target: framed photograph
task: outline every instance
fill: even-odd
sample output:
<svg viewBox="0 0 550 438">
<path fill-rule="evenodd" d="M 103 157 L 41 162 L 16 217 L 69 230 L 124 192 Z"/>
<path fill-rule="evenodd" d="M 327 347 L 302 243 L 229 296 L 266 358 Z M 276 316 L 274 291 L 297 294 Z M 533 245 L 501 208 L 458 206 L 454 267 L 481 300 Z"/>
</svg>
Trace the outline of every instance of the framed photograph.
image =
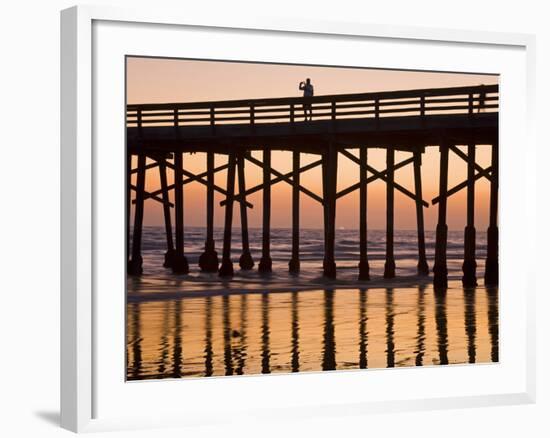
<svg viewBox="0 0 550 438">
<path fill-rule="evenodd" d="M 535 205 L 534 144 L 530 123 L 534 109 L 533 36 L 521 35 L 270 19 L 235 22 L 179 14 L 76 6 L 62 12 L 62 427 L 77 431 L 220 423 L 236 420 L 342 414 L 524 403 L 534 402 L 534 284 L 528 255 L 534 241 L 534 217 L 527 206 Z"/>
</svg>

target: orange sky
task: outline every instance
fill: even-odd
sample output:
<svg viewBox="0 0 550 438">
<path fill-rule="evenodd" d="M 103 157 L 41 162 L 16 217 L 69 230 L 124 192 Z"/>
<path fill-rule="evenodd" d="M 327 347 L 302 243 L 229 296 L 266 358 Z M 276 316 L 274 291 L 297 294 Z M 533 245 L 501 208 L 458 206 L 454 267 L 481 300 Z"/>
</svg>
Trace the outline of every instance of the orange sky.
<svg viewBox="0 0 550 438">
<path fill-rule="evenodd" d="M 299 96 L 298 83 L 308 77 L 312 79 L 316 95 L 366 92 L 391 90 L 493 84 L 498 82 L 498 76 L 347 68 L 299 66 L 208 61 L 199 61 L 147 58 L 127 58 L 127 103 L 154 103 Z M 184 185 L 185 223 L 189 226 L 205 226 L 205 187 L 197 183 Z M 291 187 L 284 181 L 272 187 L 272 224 L 274 228 L 291 226 Z M 368 185 L 368 220 L 370 229 L 385 229 L 385 184 L 379 180 Z M 438 147 L 428 147 L 423 157 L 422 171 L 424 199 L 431 201 L 438 193 Z M 336 225 L 340 228 L 358 228 L 358 190 L 338 200 Z M 416 226 L 414 201 L 395 191 L 395 228 L 413 230 Z M 301 228 L 321 228 L 323 224 L 321 205 L 302 194 L 301 199 Z M 488 226 L 488 181 L 482 177 L 476 184 L 476 227 L 481 230 Z M 465 222 L 465 190 L 448 199 L 448 224 L 450 229 L 463 229 Z M 358 182 L 358 167 L 340 154 L 339 161 L 338 190 Z M 449 161 L 449 188 L 466 178 L 466 163 L 451 153 Z M 148 199 L 144 221 L 146 225 L 163 225 L 161 204 Z M 314 192 L 321 195 L 321 169 L 317 168 L 300 175 L 302 184 Z M 274 151 L 272 155 L 272 167 L 284 173 L 291 170 L 291 152 Z M 261 227 L 261 191 L 247 199 L 255 205 L 249 212 L 249 226 Z M 184 167 L 193 172 L 202 172 L 205 168 L 205 154 L 184 155 Z M 396 181 L 412 191 L 414 187 L 412 166 L 408 166 L 395 173 Z M 369 164 L 379 170 L 385 169 L 385 150 L 369 148 Z M 261 169 L 247 162 L 246 176 L 248 187 L 261 182 Z M 485 168 L 490 164 L 490 147 L 478 146 L 477 162 Z M 426 229 L 434 229 L 437 217 L 437 206 L 431 206 L 425 210 Z M 157 170 L 147 172 L 147 190 L 156 190 L 159 186 Z M 218 205 L 222 195 L 216 195 L 215 225 L 223 226 L 223 209 Z M 302 154 L 302 165 L 318 160 L 319 156 Z M 216 176 L 216 183 L 224 188 L 226 172 L 219 172 Z M 406 153 L 396 153 L 396 163 L 410 156 Z M 216 157 L 216 165 L 225 164 L 227 157 Z M 239 224 L 239 211 L 235 208 L 234 224 Z"/>
</svg>

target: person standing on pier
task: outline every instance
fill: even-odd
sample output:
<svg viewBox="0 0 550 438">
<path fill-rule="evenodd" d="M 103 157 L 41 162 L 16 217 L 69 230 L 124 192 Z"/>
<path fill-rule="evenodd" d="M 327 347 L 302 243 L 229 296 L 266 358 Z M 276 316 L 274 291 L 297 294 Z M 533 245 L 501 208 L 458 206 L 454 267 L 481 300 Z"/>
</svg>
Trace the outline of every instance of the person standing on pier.
<svg viewBox="0 0 550 438">
<path fill-rule="evenodd" d="M 483 112 L 481 111 L 485 109 L 486 101 L 486 93 L 485 86 L 483 83 L 480 87 L 480 91 L 478 101 L 478 113 Z"/>
<path fill-rule="evenodd" d="M 307 78 L 305 82 L 300 82 L 299 87 L 300 90 L 303 90 L 303 96 L 306 101 L 303 105 L 304 113 L 304 121 L 308 120 L 312 120 L 312 107 L 310 102 L 307 102 L 307 99 L 314 96 L 314 88 L 311 82 L 310 78 Z"/>
</svg>

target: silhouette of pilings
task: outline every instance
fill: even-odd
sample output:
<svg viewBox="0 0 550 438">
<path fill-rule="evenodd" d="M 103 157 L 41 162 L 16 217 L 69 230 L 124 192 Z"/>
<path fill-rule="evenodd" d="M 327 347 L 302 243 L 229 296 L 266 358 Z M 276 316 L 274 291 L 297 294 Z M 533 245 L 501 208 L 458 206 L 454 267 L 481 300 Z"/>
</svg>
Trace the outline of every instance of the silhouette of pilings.
<svg viewBox="0 0 550 438">
<path fill-rule="evenodd" d="M 219 262 L 217 253 L 215 250 L 215 244 L 213 236 L 214 224 L 214 152 L 207 152 L 207 190 L 206 213 L 207 231 L 204 251 L 199 258 L 199 265 L 202 271 L 207 272 L 217 272 Z"/>
<path fill-rule="evenodd" d="M 187 274 L 189 271 L 189 267 L 187 259 L 184 253 L 184 206 L 183 175 L 183 152 L 176 152 L 174 155 L 174 164 L 175 186 L 174 190 L 175 196 L 175 251 L 172 262 L 172 269 L 174 273 L 181 274 Z"/>
<path fill-rule="evenodd" d="M 476 240 L 475 217 L 475 156 L 476 148 L 474 144 L 468 145 L 467 168 L 467 222 L 464 233 L 464 260 L 462 268 L 463 272 L 462 282 L 464 287 L 474 287 L 477 285 L 476 274 Z"/>
<path fill-rule="evenodd" d="M 141 249 L 143 225 L 144 209 L 145 178 L 146 172 L 145 166 L 146 160 L 146 155 L 142 153 L 138 154 L 137 171 L 136 196 L 136 200 L 134 216 L 134 224 L 132 246 L 132 255 L 128 265 L 128 275 L 140 275 L 144 272 L 142 266 L 143 262 L 141 254 Z"/>
<path fill-rule="evenodd" d="M 440 197 L 439 202 L 438 221 L 436 229 L 435 258 L 433 271 L 434 273 L 434 287 L 441 289 L 446 289 L 448 284 L 447 273 L 447 225 L 446 221 L 447 209 L 448 162 L 449 152 L 448 147 L 440 146 L 440 178 L 439 189 Z"/>
<path fill-rule="evenodd" d="M 235 177 L 236 157 L 234 151 L 228 155 L 227 189 L 226 187 L 227 195 L 225 210 L 225 220 L 223 246 L 222 261 L 219 271 L 219 276 L 224 277 L 230 277 L 234 275 L 233 264 L 231 258 L 231 241 L 232 229 Z"/>
<path fill-rule="evenodd" d="M 492 170 L 491 175 L 489 225 L 487 233 L 487 255 L 485 269 L 485 285 L 492 286 L 498 285 L 498 230 L 497 219 L 498 197 L 498 145 L 493 143 L 492 148 L 491 166 Z"/>
<path fill-rule="evenodd" d="M 415 199 L 416 209 L 417 229 L 419 258 L 417 268 L 418 275 L 429 276 L 429 269 L 426 257 L 425 239 L 424 220 L 424 215 L 422 201 L 422 187 L 421 170 L 422 158 L 420 149 L 413 152 L 414 158 L 414 171 L 415 191 L 416 201 Z"/>
<path fill-rule="evenodd" d="M 330 143 L 324 153 L 322 170 L 323 178 L 324 219 L 325 237 L 323 268 L 324 277 L 332 278 L 336 278 L 335 247 L 335 231 L 336 199 L 337 175 L 338 163 L 337 165 L 338 152 L 334 144 Z"/>
<path fill-rule="evenodd" d="M 395 278 L 395 267 L 396 269 L 394 254 L 394 175 L 395 155 L 395 151 L 393 147 L 389 147 L 386 149 L 387 155 L 387 170 L 386 199 L 386 257 L 384 271 L 384 278 Z"/>
<path fill-rule="evenodd" d="M 323 274 L 329 278 L 336 278 L 335 243 L 335 222 L 337 199 L 358 189 L 359 199 L 359 253 L 358 280 L 368 280 L 370 276 L 367 250 L 367 189 L 369 183 L 381 179 L 386 185 L 386 254 L 384 278 L 395 277 L 394 236 L 394 191 L 398 190 L 415 202 L 418 240 L 418 275 L 428 275 L 423 210 L 427 204 L 422 198 L 421 164 L 424 147 L 413 148 L 411 158 L 395 163 L 395 147 L 386 147 L 386 169 L 379 171 L 368 164 L 368 147 L 360 145 L 358 157 L 332 141 L 325 144 L 320 160 L 300 167 L 300 150 L 293 151 L 292 170 L 284 175 L 271 167 L 271 152 L 268 147 L 263 149 L 264 161 L 253 158 L 248 151 L 229 151 L 227 164 L 214 169 L 214 152 L 207 152 L 207 171 L 196 175 L 183 169 L 183 153 L 135 153 L 137 165 L 131 170 L 131 153 L 128 159 L 127 193 L 135 192 L 135 199 L 127 204 L 128 270 L 129 275 L 139 275 L 143 272 L 141 251 L 145 200 L 150 199 L 162 203 L 167 248 L 164 265 L 180 275 L 190 272 L 184 250 L 183 186 L 193 180 L 206 185 L 206 230 L 205 249 L 198 260 L 201 270 L 208 272 L 219 272 L 220 276 L 233 276 L 233 270 L 230 256 L 234 201 L 239 203 L 241 220 L 242 252 L 239 263 L 242 270 L 251 269 L 254 265 L 250 249 L 247 208 L 252 206 L 247 200 L 247 195 L 263 190 L 262 260 L 259 268 L 260 272 L 271 272 L 272 266 L 270 254 L 271 214 L 271 186 L 284 181 L 292 186 L 292 244 L 289 272 L 300 272 L 300 197 L 302 193 L 322 204 L 324 216 L 324 241 Z M 498 285 L 498 143 L 492 145 L 491 165 L 485 169 L 476 163 L 476 146 L 473 142 L 467 146 L 467 154 L 455 146 L 443 143 L 440 147 L 440 169 L 439 194 L 431 203 L 438 204 L 434 269 L 434 285 L 441 290 L 447 288 L 447 199 L 462 189 L 467 189 L 466 215 L 467 219 L 464 235 L 463 285 L 473 288 L 476 284 L 475 181 L 484 177 L 490 181 L 490 205 L 485 284 Z M 225 258 L 220 267 L 214 241 L 214 194 L 216 190 L 224 195 L 225 216 L 224 245 Z M 359 166 L 359 182 L 337 192 L 338 158 L 341 153 Z M 448 188 L 449 155 L 452 151 L 467 163 L 467 179 L 454 187 Z M 322 166 L 322 196 L 317 195 L 300 184 L 300 173 Z M 414 167 L 414 193 L 395 182 L 395 171 L 410 164 Z M 246 160 L 262 168 L 263 177 L 261 185 L 246 189 L 245 166 Z M 160 189 L 152 192 L 145 191 L 146 171 L 158 166 Z M 221 188 L 214 183 L 214 173 L 228 168 L 226 188 Z M 135 205 L 132 234 L 129 225 L 131 203 Z M 168 168 L 174 171 L 174 184 L 169 185 L 167 179 Z M 134 186 L 129 176 L 135 173 L 137 177 Z M 174 203 L 170 201 L 170 190 L 174 190 Z M 173 227 L 170 208 L 175 210 Z M 147 165 L 147 157 L 154 161 Z M 167 160 L 173 156 L 173 164 Z M 239 193 L 235 193 L 237 181 Z"/>
<path fill-rule="evenodd" d="M 360 218 L 359 216 L 360 228 L 360 259 L 358 269 L 359 267 L 359 280 L 370 280 L 368 257 L 367 254 L 367 179 L 367 173 L 366 169 L 368 157 L 367 147 L 360 147 L 360 164 L 359 168 L 360 176 L 360 188 L 359 192 L 360 202 L 359 210 Z"/>
<path fill-rule="evenodd" d="M 300 234 L 299 226 L 300 227 L 300 151 L 293 151 L 293 163 L 292 186 L 292 254 L 291 259 L 289 262 L 289 272 L 296 273 L 300 271 L 300 256 L 299 252 Z"/>
<path fill-rule="evenodd" d="M 272 260 L 270 254 L 270 235 L 271 231 L 270 227 L 271 211 L 271 151 L 266 148 L 263 151 L 263 219 L 262 242 L 262 256 L 259 263 L 259 272 L 264 273 L 268 273 L 272 271 Z"/>
<path fill-rule="evenodd" d="M 241 229 L 242 241 L 242 253 L 239 260 L 239 266 L 244 270 L 251 270 L 254 266 L 254 262 L 251 255 L 249 245 L 248 222 L 248 216 L 246 202 L 240 202 Z M 241 193 L 241 201 L 246 201 L 245 165 L 244 157 L 241 152 L 237 158 L 239 193 Z"/>
<path fill-rule="evenodd" d="M 158 161 L 159 175 L 162 193 L 163 209 L 163 213 L 165 225 L 165 229 L 167 244 L 167 250 L 165 254 L 164 267 L 172 267 L 175 251 L 172 230 L 170 206 L 167 179 L 166 162 L 166 158 L 160 158 Z"/>
</svg>

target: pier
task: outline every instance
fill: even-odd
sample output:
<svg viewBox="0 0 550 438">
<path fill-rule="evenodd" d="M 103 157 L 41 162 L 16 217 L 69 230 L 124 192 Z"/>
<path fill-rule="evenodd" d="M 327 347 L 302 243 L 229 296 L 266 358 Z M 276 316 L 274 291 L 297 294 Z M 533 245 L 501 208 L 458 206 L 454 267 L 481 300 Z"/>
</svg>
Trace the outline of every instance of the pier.
<svg viewBox="0 0 550 438">
<path fill-rule="evenodd" d="M 439 148 L 439 195 L 430 202 L 438 209 L 433 280 L 436 289 L 447 288 L 447 199 L 462 190 L 467 191 L 466 220 L 464 243 L 463 285 L 470 288 L 477 284 L 475 209 L 475 182 L 484 177 L 490 182 L 490 215 L 487 233 L 487 255 L 484 277 L 486 286 L 498 285 L 498 85 L 391 91 L 386 92 L 317 96 L 309 98 L 279 98 L 206 102 L 127 105 L 127 233 L 128 273 L 135 276 L 143 273 L 141 250 L 144 208 L 145 201 L 162 203 L 167 241 L 164 265 L 176 274 L 186 274 L 196 267 L 190 266 L 185 255 L 184 198 L 186 184 L 195 182 L 206 186 L 206 230 L 204 251 L 196 268 L 206 272 L 216 272 L 229 279 L 234 275 L 234 262 L 231 258 L 231 236 L 233 225 L 233 209 L 238 205 L 240 211 L 242 238 L 240 269 L 249 270 L 256 266 L 249 249 L 247 210 L 253 206 L 247 199 L 254 193 L 262 191 L 262 251 L 256 267 L 260 273 L 269 273 L 273 268 L 270 254 L 271 214 L 271 191 L 274 184 L 285 183 L 292 186 L 292 242 L 287 269 L 294 274 L 300 272 L 300 196 L 307 196 L 323 206 L 324 240 L 323 274 L 329 278 L 336 278 L 335 227 L 338 201 L 345 196 L 359 196 L 359 239 L 357 276 L 360 281 L 369 281 L 367 202 L 369 183 L 380 180 L 386 184 L 386 252 L 384 278 L 393 278 L 397 273 L 394 252 L 394 191 L 399 191 L 415 204 L 418 240 L 418 274 L 425 276 L 431 274 L 426 257 L 424 210 L 431 204 L 423 198 L 421 177 L 422 155 L 430 146 Z M 224 195 L 224 234 L 219 261 L 214 233 L 214 192 Z M 337 185 L 339 156 L 345 157 L 357 165 L 357 182 L 339 191 Z M 452 153 L 467 164 L 467 179 L 452 188 L 448 185 L 449 157 Z M 322 195 L 315 194 L 300 183 L 300 174 L 317 167 L 322 168 Z M 292 151 L 292 171 L 283 174 L 272 166 L 271 153 L 277 150 Z M 194 173 L 185 168 L 185 155 L 197 152 L 206 153 L 206 172 Z M 383 148 L 386 152 L 386 169 L 380 170 L 369 164 L 368 153 L 371 148 Z M 414 187 L 408 188 L 395 181 L 395 171 L 412 165 L 414 173 Z M 262 183 L 251 187 L 246 185 L 245 166 L 256 166 L 262 170 Z M 476 148 L 480 145 L 491 145 L 491 165 L 485 168 L 476 162 Z M 151 192 L 145 190 L 147 174 L 159 171 L 161 188 Z M 227 169 L 227 182 L 221 186 L 215 183 L 214 174 Z M 300 164 L 303 153 L 318 155 L 318 159 L 307 165 Z M 304 120 L 304 105 L 311 105 L 311 120 Z M 409 153 L 410 157 L 395 163 L 396 152 Z M 226 164 L 215 167 L 216 155 L 226 156 Z M 130 224 L 130 203 L 134 205 L 134 224 Z M 173 184 L 168 185 L 167 172 L 173 172 Z M 251 155 L 252 151 L 261 151 L 261 160 Z M 136 184 L 132 184 L 132 174 L 136 174 Z M 465 154 L 458 146 L 468 147 Z M 171 219 L 172 208 L 174 212 L 174 225 Z"/>
</svg>

